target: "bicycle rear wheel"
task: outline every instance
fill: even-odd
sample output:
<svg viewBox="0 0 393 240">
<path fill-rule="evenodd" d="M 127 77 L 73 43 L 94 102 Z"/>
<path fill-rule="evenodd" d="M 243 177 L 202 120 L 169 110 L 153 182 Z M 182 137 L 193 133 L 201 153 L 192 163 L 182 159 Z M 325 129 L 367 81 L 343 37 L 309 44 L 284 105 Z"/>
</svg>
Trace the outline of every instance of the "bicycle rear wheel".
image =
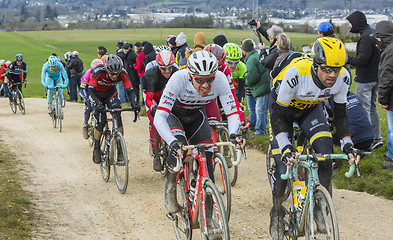
<svg viewBox="0 0 393 240">
<path fill-rule="evenodd" d="M 13 91 L 9 93 L 10 95 L 10 100 L 9 104 L 11 109 L 13 113 L 16 113 L 17 110 L 16 97 Z"/>
<path fill-rule="evenodd" d="M 94 130 L 95 122 L 95 118 L 91 117 L 87 126 L 88 136 L 88 142 L 91 147 L 93 146 L 94 142 Z"/>
<path fill-rule="evenodd" d="M 320 185 L 318 185 L 315 190 L 312 201 L 313 200 L 314 208 L 312 213 L 309 206 L 306 217 L 305 231 L 305 235 L 306 239 L 320 239 L 339 240 L 339 234 L 338 221 L 334 205 L 331 197 L 327 189 Z"/>
<path fill-rule="evenodd" d="M 101 137 L 100 142 L 101 157 L 103 161 L 100 163 L 100 167 L 101 175 L 104 181 L 107 183 L 110 177 L 110 145 L 109 147 L 110 141 L 110 132 L 104 132 Z"/>
<path fill-rule="evenodd" d="M 231 185 L 234 186 L 237 180 L 238 174 L 238 166 L 233 165 L 233 163 L 236 159 L 237 154 L 236 153 L 236 148 L 232 146 L 222 146 L 218 147 L 219 152 L 223 155 L 227 163 L 228 169 L 229 174 L 231 182 Z M 230 142 L 229 135 L 229 131 L 224 127 L 223 127 L 219 129 L 219 135 L 218 142 Z"/>
<path fill-rule="evenodd" d="M 55 128 L 57 127 L 58 119 L 57 121 L 58 116 L 57 115 L 57 110 L 56 101 L 54 98 L 53 102 L 53 106 L 52 115 L 51 115 L 53 127 Z"/>
<path fill-rule="evenodd" d="M 24 113 L 25 115 L 25 108 L 24 99 L 22 93 L 18 90 L 16 95 L 18 100 L 17 100 L 19 108 L 19 109 L 23 115 Z"/>
<path fill-rule="evenodd" d="M 189 212 L 190 204 L 187 198 L 187 194 L 185 182 L 183 175 L 180 175 L 177 184 L 178 184 L 177 197 L 180 207 L 180 211 L 170 217 L 172 220 L 174 225 L 174 229 L 176 236 L 177 240 L 191 240 L 192 238 L 192 230 L 190 221 L 189 216 Z"/>
<path fill-rule="evenodd" d="M 114 171 L 115 179 L 117 187 L 120 193 L 124 194 L 127 188 L 128 182 L 128 176 L 129 172 L 128 165 L 128 156 L 125 141 L 121 133 L 119 132 L 118 131 L 114 137 L 113 144 L 113 151 L 112 151 Z"/>
<path fill-rule="evenodd" d="M 211 179 L 206 179 L 202 189 L 204 196 L 205 197 L 201 198 L 204 203 L 201 203 L 200 219 L 201 231 L 202 239 L 230 239 L 228 221 L 226 216 L 225 209 L 220 193 L 215 185 Z"/>
<path fill-rule="evenodd" d="M 224 205 L 225 208 L 228 221 L 229 222 L 231 210 L 231 182 L 230 180 L 228 168 L 224 157 L 221 153 L 214 153 L 213 157 L 214 163 L 214 174 L 215 184 L 220 193 L 221 194 Z"/>
</svg>

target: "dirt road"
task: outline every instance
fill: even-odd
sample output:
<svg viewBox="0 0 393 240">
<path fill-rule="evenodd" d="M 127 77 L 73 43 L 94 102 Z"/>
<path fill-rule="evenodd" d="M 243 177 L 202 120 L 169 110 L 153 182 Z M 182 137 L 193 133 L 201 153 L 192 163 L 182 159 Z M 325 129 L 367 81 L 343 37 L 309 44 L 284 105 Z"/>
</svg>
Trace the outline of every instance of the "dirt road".
<svg viewBox="0 0 393 240">
<path fill-rule="evenodd" d="M 36 214 L 40 217 L 38 231 L 33 233 L 34 239 L 175 239 L 171 221 L 167 219 L 163 196 L 164 178 L 152 170 L 152 160 L 148 153 L 148 119 L 143 117 L 136 123 L 132 123 L 133 113 L 122 113 L 125 128 L 125 136 L 130 162 L 130 177 L 127 192 L 123 195 L 118 192 L 113 177 L 106 184 L 101 178 L 98 165 L 92 163 L 92 150 L 81 135 L 82 117 L 84 108 L 82 104 L 68 103 L 65 109 L 64 131 L 61 133 L 52 127 L 47 111 L 47 106 L 44 99 L 26 99 L 26 115 L 12 113 L 8 105 L 8 99 L 0 97 L 0 137 L 11 147 L 17 158 L 24 162 L 23 171 L 31 180 L 26 186 L 26 190 L 31 191 L 34 197 L 33 201 Z M 232 189 L 232 210 L 230 228 L 232 239 L 270 239 L 268 231 L 271 202 L 271 194 L 267 180 L 264 162 L 265 154 L 253 150 L 247 150 L 248 160 L 241 162 L 238 182 Z M 342 190 L 334 190 L 333 197 L 339 219 L 341 239 L 392 239 L 393 229 L 391 224 L 393 213 L 393 202 L 367 194 Z"/>
</svg>

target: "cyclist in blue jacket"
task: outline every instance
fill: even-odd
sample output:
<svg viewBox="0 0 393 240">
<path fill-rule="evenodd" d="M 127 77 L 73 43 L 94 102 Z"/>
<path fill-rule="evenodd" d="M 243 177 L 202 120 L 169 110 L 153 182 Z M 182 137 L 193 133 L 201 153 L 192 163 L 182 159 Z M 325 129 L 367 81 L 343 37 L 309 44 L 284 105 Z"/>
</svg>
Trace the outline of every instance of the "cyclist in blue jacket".
<svg viewBox="0 0 393 240">
<path fill-rule="evenodd" d="M 56 56 L 51 55 L 48 59 L 49 60 L 43 64 L 41 75 L 41 84 L 47 89 L 48 115 L 53 115 L 52 98 L 54 85 L 55 86 L 61 85 L 62 89 L 66 89 L 69 81 L 65 68 Z M 59 101 L 62 102 L 63 100 L 63 91 L 59 91 Z M 64 78 L 64 83 L 62 82 Z"/>
</svg>

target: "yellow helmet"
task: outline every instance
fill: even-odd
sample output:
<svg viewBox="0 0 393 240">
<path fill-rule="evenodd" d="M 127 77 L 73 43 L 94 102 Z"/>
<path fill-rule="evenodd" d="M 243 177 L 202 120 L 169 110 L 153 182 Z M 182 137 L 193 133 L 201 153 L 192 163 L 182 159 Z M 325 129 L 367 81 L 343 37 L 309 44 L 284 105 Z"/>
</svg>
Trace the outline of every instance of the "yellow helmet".
<svg viewBox="0 0 393 240">
<path fill-rule="evenodd" d="M 317 65 L 325 64 L 332 67 L 343 67 L 346 62 L 347 57 L 345 48 L 343 43 L 339 40 L 335 38 L 331 37 L 325 37 L 321 38 L 318 38 L 315 42 L 313 46 L 313 55 L 314 63 L 319 64 Z"/>
</svg>

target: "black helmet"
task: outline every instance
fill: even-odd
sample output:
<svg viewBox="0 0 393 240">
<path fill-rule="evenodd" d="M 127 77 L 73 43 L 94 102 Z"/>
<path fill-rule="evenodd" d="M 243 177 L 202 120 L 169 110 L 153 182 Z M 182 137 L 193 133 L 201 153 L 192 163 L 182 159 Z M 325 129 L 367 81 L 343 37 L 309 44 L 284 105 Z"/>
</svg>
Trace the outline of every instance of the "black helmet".
<svg viewBox="0 0 393 240">
<path fill-rule="evenodd" d="M 21 54 L 16 54 L 15 58 L 17 62 L 18 61 L 22 61 L 23 59 L 23 55 Z"/>
<path fill-rule="evenodd" d="M 110 73 L 116 74 L 122 71 L 123 67 L 123 63 L 121 59 L 116 55 L 110 54 L 112 55 L 107 56 L 104 63 L 105 63 L 105 69 Z"/>
</svg>

